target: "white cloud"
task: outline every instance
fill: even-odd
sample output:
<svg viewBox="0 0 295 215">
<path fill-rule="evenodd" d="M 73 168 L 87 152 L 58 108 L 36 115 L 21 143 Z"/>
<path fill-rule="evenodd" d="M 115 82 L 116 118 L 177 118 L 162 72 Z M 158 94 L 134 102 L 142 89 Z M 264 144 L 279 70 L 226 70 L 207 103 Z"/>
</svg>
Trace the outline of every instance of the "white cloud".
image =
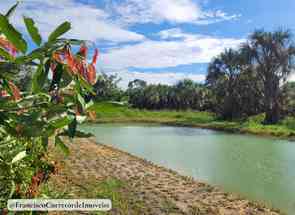
<svg viewBox="0 0 295 215">
<path fill-rule="evenodd" d="M 188 34 L 183 33 L 181 29 L 179 28 L 170 28 L 172 29 L 163 30 L 158 33 L 159 36 L 163 39 L 167 39 L 180 38 L 184 38 L 188 36 Z"/>
<path fill-rule="evenodd" d="M 119 21 L 126 24 L 143 23 L 159 23 L 165 21 L 176 23 L 184 23 L 207 24 L 214 23 L 222 21 L 227 20 L 237 19 L 240 15 L 229 15 L 221 10 L 213 11 L 203 11 L 201 7 L 196 3 L 191 0 L 126 0 L 119 2 L 113 3 L 113 10 L 117 13 L 119 17 Z"/>
<path fill-rule="evenodd" d="M 144 40 L 144 36 L 128 30 L 112 23 L 109 18 L 111 16 L 103 10 L 93 6 L 80 3 L 74 0 L 61 0 L 57 1 L 47 0 L 28 0 L 21 3 L 13 19 L 14 23 L 16 23 L 19 28 L 24 26 L 22 22 L 20 22 L 22 14 L 33 18 L 35 20 L 43 35 L 46 36 L 60 24 L 65 21 L 71 21 L 73 28 L 68 35 L 72 38 L 76 38 L 94 41 L 105 40 L 115 42 L 120 42 L 139 41 Z M 15 3 L 15 0 L 5 0 L 5 2 L 1 2 L 0 7 L 0 11 L 5 12 L 9 7 Z"/>
<path fill-rule="evenodd" d="M 197 82 L 204 82 L 205 80 L 205 74 L 181 73 L 168 72 L 154 73 L 136 72 L 125 70 L 118 72 L 111 72 L 105 73 L 109 75 L 112 74 L 116 74 L 123 79 L 119 82 L 119 86 L 123 88 L 127 88 L 129 82 L 134 80 L 136 79 L 140 79 L 145 81 L 150 84 L 164 84 L 171 85 L 177 83 L 177 82 L 186 78 L 190 79 Z"/>
<path fill-rule="evenodd" d="M 198 35 L 185 33 L 179 28 L 170 29 L 159 32 L 160 40 L 149 40 L 143 35 L 130 31 L 124 24 L 145 23 L 150 22 L 159 23 L 165 21 L 177 23 L 189 23 L 206 24 L 223 20 L 237 19 L 237 15 L 228 16 L 227 14 L 221 11 L 209 12 L 205 12 L 195 3 L 191 0 L 126 0 L 119 3 L 115 4 L 118 17 L 106 8 L 102 9 L 90 4 L 84 4 L 75 0 L 61 0 L 57 1 L 49 0 L 24 0 L 20 5 L 12 21 L 16 24 L 18 28 L 23 27 L 21 16 L 26 15 L 33 18 L 42 32 L 43 36 L 47 36 L 55 27 L 66 20 L 72 22 L 73 28 L 67 36 L 73 38 L 85 39 L 96 42 L 106 41 L 116 48 L 110 48 L 101 54 L 100 67 L 122 72 L 118 74 L 124 78 L 125 85 L 129 81 L 138 78 L 145 80 L 149 83 L 161 83 L 172 84 L 184 78 L 188 78 L 198 81 L 203 81 L 206 76 L 199 74 L 192 74 L 168 72 L 155 73 L 135 72 L 128 71 L 129 67 L 142 68 L 156 68 L 175 67 L 181 65 L 197 63 L 206 63 L 226 48 L 232 47 L 236 47 L 244 40 L 231 38 L 221 38 L 204 35 Z M 16 0 L 6 0 L 1 2 L 0 7 L 0 12 L 5 12 Z M 117 45 L 121 42 L 138 42 L 131 45 Z M 120 22 L 116 22 L 119 18 Z"/>
<path fill-rule="evenodd" d="M 130 67 L 143 68 L 154 68 L 175 67 L 181 65 L 197 63 L 207 63 L 215 56 L 221 53 L 226 48 L 237 48 L 244 39 L 225 38 L 221 38 L 204 35 L 196 35 L 184 33 L 178 29 L 171 29 L 167 31 L 163 31 L 159 33 L 163 38 L 177 38 L 179 39 L 170 41 L 163 40 L 159 41 L 151 40 L 146 40 L 140 43 L 132 45 L 128 45 L 121 47 L 109 49 L 106 53 L 103 53 L 101 57 L 102 65 L 108 65 L 111 67 L 118 69 L 125 69 Z"/>
</svg>

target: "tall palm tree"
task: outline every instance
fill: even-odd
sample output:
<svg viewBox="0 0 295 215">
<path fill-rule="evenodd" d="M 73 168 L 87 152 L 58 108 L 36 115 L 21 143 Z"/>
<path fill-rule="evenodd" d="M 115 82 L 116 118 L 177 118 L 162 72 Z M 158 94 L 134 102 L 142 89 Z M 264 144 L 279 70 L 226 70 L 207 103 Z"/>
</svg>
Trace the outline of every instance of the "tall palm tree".
<svg viewBox="0 0 295 215">
<path fill-rule="evenodd" d="M 265 124 L 273 124 L 278 122 L 280 118 L 280 102 L 279 100 L 281 91 L 280 86 L 284 83 L 294 67 L 295 46 L 294 46 L 291 33 L 287 31 L 266 32 L 262 30 L 255 31 L 250 37 L 249 41 L 242 46 L 242 53 L 248 60 L 253 69 L 255 69 L 263 83 L 264 102 L 266 115 L 265 120 L 264 119 Z"/>
</svg>

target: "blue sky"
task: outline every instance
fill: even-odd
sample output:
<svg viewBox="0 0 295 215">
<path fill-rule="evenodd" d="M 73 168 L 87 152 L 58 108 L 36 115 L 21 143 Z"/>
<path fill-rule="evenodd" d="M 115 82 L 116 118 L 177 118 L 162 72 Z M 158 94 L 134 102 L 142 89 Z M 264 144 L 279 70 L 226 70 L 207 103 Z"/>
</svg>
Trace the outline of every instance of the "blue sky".
<svg viewBox="0 0 295 215">
<path fill-rule="evenodd" d="M 274 30 L 281 28 L 295 30 L 295 0 L 289 0 L 157 0 L 61 0 L 57 1 L 47 0 L 23 0 L 13 21 L 20 30 L 24 31 L 20 16 L 25 15 L 34 18 L 45 37 L 60 23 L 67 20 L 72 22 L 73 30 L 66 37 L 85 39 L 94 42 L 101 52 L 98 71 L 103 71 L 109 74 L 118 74 L 123 80 L 120 86 L 126 86 L 129 81 L 135 78 L 141 78 L 150 83 L 161 83 L 172 84 L 183 78 L 189 78 L 201 82 L 205 79 L 207 65 L 209 61 L 223 50 L 230 47 L 237 48 L 240 43 L 245 41 L 248 35 L 256 29 Z M 0 11 L 4 11 L 16 1 L 6 0 L 0 3 Z"/>
</svg>

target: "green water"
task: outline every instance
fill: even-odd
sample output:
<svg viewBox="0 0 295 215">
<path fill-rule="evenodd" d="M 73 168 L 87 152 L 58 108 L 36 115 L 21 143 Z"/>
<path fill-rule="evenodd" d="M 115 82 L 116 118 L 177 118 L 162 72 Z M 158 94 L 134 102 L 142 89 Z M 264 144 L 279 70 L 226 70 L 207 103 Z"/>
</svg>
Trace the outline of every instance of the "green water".
<svg viewBox="0 0 295 215">
<path fill-rule="evenodd" d="M 222 187 L 226 191 L 237 193 L 244 197 L 254 200 L 262 202 L 272 207 L 278 208 L 290 215 L 295 214 L 295 143 L 283 140 L 246 135 L 231 134 L 215 131 L 203 129 L 162 126 L 140 125 L 132 125 L 121 124 L 117 125 L 85 125 L 80 129 L 95 134 L 97 141 L 106 144 L 110 145 L 151 161 L 162 166 L 170 168 L 178 172 L 183 175 L 191 176 L 198 180 Z"/>
</svg>

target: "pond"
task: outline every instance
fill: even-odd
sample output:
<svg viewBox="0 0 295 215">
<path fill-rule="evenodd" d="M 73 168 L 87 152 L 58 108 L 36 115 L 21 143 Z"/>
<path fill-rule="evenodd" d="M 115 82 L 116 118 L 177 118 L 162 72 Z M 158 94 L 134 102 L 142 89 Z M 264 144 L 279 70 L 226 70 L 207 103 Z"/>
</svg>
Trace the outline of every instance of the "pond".
<svg viewBox="0 0 295 215">
<path fill-rule="evenodd" d="M 81 130 L 92 133 L 96 136 L 96 140 L 101 143 L 107 144 L 137 156 L 151 161 L 157 164 L 174 170 L 183 175 L 194 177 L 197 180 L 221 187 L 225 191 L 237 193 L 246 198 L 262 202 L 272 207 L 281 209 L 284 212 L 291 215 L 295 214 L 295 143 L 285 140 L 248 135 L 232 134 L 205 129 L 192 128 L 149 125 L 105 124 L 98 124 L 96 125 L 82 125 Z"/>
</svg>

